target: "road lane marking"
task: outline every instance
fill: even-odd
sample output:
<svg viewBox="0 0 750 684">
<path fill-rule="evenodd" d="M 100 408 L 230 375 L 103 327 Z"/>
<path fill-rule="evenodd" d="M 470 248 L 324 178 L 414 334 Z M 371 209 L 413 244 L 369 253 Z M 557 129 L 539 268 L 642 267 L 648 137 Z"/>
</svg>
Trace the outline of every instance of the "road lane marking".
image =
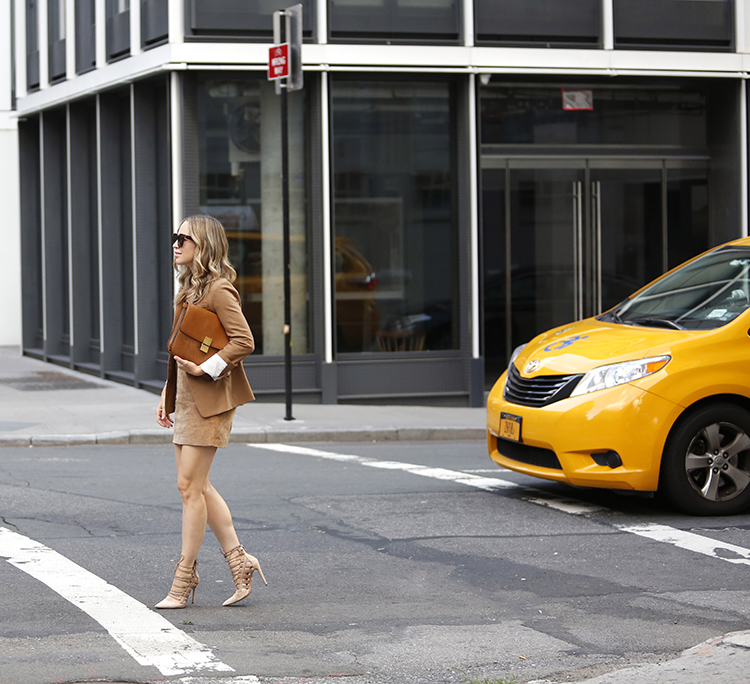
<svg viewBox="0 0 750 684">
<path fill-rule="evenodd" d="M 382 469 L 399 470 L 426 477 L 443 480 L 453 481 L 489 491 L 495 491 L 499 489 L 510 489 L 520 487 L 515 483 L 498 478 L 488 478 L 463 472 L 396 461 L 381 461 L 376 459 L 354 455 L 339 454 L 311 448 L 273 443 L 258 444 L 252 443 L 247 446 L 281 452 L 318 457 L 337 461 L 354 462 L 364 466 Z"/>
<path fill-rule="evenodd" d="M 550 508 L 558 511 L 573 515 L 588 515 L 594 513 L 612 510 L 604 506 L 585 502 L 572 498 L 550 495 L 545 492 L 542 496 L 523 496 L 525 501 Z"/>
<path fill-rule="evenodd" d="M 330 452 L 312 448 L 274 443 L 250 443 L 246 446 L 280 452 L 311 456 L 337 461 L 357 463 L 369 467 L 402 471 L 417 475 L 455 482 L 488 491 L 518 489 L 531 493 L 521 496 L 524 500 L 575 515 L 583 515 L 610 509 L 594 504 L 590 504 L 566 497 L 559 497 L 505 479 L 483 477 L 469 472 L 459 471 L 395 461 L 380 461 L 373 458 Z"/>
<path fill-rule="evenodd" d="M 680 548 L 688 550 L 732 563 L 750 565 L 750 550 L 730 543 L 722 542 L 691 532 L 677 529 L 669 526 L 653 523 L 629 525 L 616 524 L 617 529 L 658 541 L 671 544 Z"/>
<path fill-rule="evenodd" d="M 517 488 L 531 493 L 521 496 L 525 501 L 574 515 L 584 515 L 612 510 L 606 507 L 567 497 L 560 497 L 513 482 L 496 478 L 488 478 L 469 473 L 394 461 L 380 461 L 376 459 L 354 455 L 346 455 L 295 445 L 250 443 L 249 447 L 355 463 L 370 467 L 403 471 L 422 476 L 452 481 L 488 491 L 495 491 Z M 612 524 L 616 529 L 736 564 L 750 564 L 750 549 L 718 541 L 711 538 L 664 525 L 647 523 L 634 525 Z"/>
<path fill-rule="evenodd" d="M 0 558 L 5 558 L 7 562 L 43 583 L 80 609 L 104 627 L 114 640 L 141 665 L 156 667 L 162 675 L 167 676 L 196 673 L 200 671 L 231 672 L 235 670 L 217 659 L 209 648 L 178 629 L 163 617 L 109 583 L 55 551 L 27 537 L 0 526 Z"/>
</svg>

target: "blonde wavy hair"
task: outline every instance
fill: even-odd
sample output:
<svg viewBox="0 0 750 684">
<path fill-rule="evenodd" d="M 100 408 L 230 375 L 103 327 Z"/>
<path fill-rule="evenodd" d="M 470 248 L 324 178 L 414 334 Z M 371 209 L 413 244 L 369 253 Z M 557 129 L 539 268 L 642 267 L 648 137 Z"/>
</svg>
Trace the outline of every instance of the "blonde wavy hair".
<svg viewBox="0 0 750 684">
<path fill-rule="evenodd" d="M 179 226 L 187 225 L 188 232 L 195 244 L 195 252 L 192 264 L 185 266 L 174 265 L 179 274 L 178 278 L 179 288 L 176 298 L 177 307 L 187 301 L 197 303 L 204 297 L 212 283 L 220 278 L 225 278 L 232 282 L 236 279 L 237 275 L 228 258 L 228 243 L 223 225 L 215 218 L 209 215 L 195 215 L 186 217 Z"/>
</svg>

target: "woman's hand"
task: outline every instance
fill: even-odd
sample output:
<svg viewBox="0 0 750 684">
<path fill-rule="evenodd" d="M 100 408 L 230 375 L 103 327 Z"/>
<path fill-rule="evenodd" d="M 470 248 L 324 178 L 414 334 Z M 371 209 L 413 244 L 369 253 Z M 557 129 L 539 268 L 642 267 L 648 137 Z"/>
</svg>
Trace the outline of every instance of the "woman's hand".
<svg viewBox="0 0 750 684">
<path fill-rule="evenodd" d="M 189 374 L 195 376 L 200 376 L 205 374 L 202 368 L 196 364 L 192 362 L 177 356 L 173 356 L 179 368 L 183 370 Z"/>
<path fill-rule="evenodd" d="M 167 428 L 172 427 L 174 423 L 170 417 L 166 412 L 165 407 L 165 391 L 163 391 L 161 395 L 159 404 L 156 410 L 156 417 L 157 423 L 163 427 Z"/>
</svg>

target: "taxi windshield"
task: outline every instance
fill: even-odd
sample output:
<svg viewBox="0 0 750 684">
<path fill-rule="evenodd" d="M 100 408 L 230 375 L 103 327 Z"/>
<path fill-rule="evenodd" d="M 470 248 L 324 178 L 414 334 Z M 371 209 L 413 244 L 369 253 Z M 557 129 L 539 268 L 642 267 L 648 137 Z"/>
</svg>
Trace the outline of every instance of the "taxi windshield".
<svg viewBox="0 0 750 684">
<path fill-rule="evenodd" d="M 717 328 L 731 321 L 744 312 L 750 305 L 750 246 L 729 245 L 712 251 L 678 269 L 598 318 L 603 320 L 630 325 L 695 330 Z"/>
</svg>

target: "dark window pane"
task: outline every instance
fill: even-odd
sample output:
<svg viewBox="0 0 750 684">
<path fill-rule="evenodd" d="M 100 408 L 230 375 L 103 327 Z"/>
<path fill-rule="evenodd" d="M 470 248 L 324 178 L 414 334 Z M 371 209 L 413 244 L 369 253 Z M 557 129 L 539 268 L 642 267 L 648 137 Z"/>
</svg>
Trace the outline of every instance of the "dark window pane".
<svg viewBox="0 0 750 684">
<path fill-rule="evenodd" d="M 486 382 L 491 385 L 506 368 L 510 352 L 507 340 L 507 322 L 506 283 L 507 278 L 506 257 L 506 220 L 505 169 L 485 169 L 482 173 L 482 221 L 484 277 L 483 288 L 483 320 L 485 371 Z"/>
<path fill-rule="evenodd" d="M 616 47 L 681 48 L 731 49 L 733 45 L 733 4 L 731 0 L 614 0 L 614 30 Z"/>
<path fill-rule="evenodd" d="M 240 293 L 243 310 L 255 337 L 257 354 L 280 355 L 284 354 L 283 317 L 283 259 L 280 102 L 273 83 L 255 78 L 222 77 L 214 75 L 198 78 L 199 155 L 200 161 L 200 210 L 221 220 L 226 230 L 231 262 L 239 275 L 235 284 Z M 308 353 L 311 341 L 308 323 L 306 196 L 305 191 L 304 91 L 289 94 L 289 146 L 292 325 L 294 333 L 293 353 Z"/>
<path fill-rule="evenodd" d="M 273 34 L 273 13 L 296 3 L 289 0 L 186 0 L 188 10 L 187 27 L 190 36 L 226 36 L 260 38 L 271 38 Z M 298 0 L 303 6 L 303 37 L 312 38 L 315 12 L 315 0 Z"/>
<path fill-rule="evenodd" d="M 30 91 L 39 87 L 39 42 L 38 13 L 37 0 L 26 0 L 26 37 L 27 87 Z"/>
<path fill-rule="evenodd" d="M 708 172 L 706 168 L 694 169 L 668 169 L 667 176 L 668 267 L 672 268 L 701 253 L 709 248 L 709 203 Z"/>
<path fill-rule="evenodd" d="M 95 30 L 95 0 L 75 0 L 75 31 L 76 53 L 76 73 L 82 73 L 90 70 L 96 67 Z"/>
<path fill-rule="evenodd" d="M 396 351 L 457 348 L 457 282 L 455 194 L 455 175 L 452 92 L 449 83 L 333 82 L 333 116 L 336 318 L 337 352 Z"/>
<path fill-rule="evenodd" d="M 141 0 L 141 40 L 144 47 L 149 46 L 164 41 L 168 36 L 168 0 Z"/>
<path fill-rule="evenodd" d="M 691 147 L 702 147 L 706 145 L 706 96 L 703 92 L 674 89 L 631 89 L 593 88 L 593 110 L 563 110 L 562 88 L 521 88 L 491 87 L 482 89 L 481 98 L 482 124 L 482 140 L 483 144 L 610 145 L 677 145 Z"/>
<path fill-rule="evenodd" d="M 329 32 L 331 39 L 377 40 L 424 40 L 457 41 L 460 36 L 460 16 L 461 4 L 456 0 L 329 0 L 328 11 Z"/>
<path fill-rule="evenodd" d="M 565 2 L 558 0 L 475 0 L 475 22 L 477 43 L 569 45 L 584 45 L 595 47 L 600 44 L 601 22 L 601 0 L 577 0 Z"/>
<path fill-rule="evenodd" d="M 48 0 L 48 65 L 50 82 L 66 77 L 65 31 L 65 0 Z"/>
<path fill-rule="evenodd" d="M 129 12 L 130 4 L 130 0 L 106 0 L 106 33 L 107 55 L 109 60 L 120 58 L 127 55 L 130 50 L 130 17 Z"/>
</svg>

